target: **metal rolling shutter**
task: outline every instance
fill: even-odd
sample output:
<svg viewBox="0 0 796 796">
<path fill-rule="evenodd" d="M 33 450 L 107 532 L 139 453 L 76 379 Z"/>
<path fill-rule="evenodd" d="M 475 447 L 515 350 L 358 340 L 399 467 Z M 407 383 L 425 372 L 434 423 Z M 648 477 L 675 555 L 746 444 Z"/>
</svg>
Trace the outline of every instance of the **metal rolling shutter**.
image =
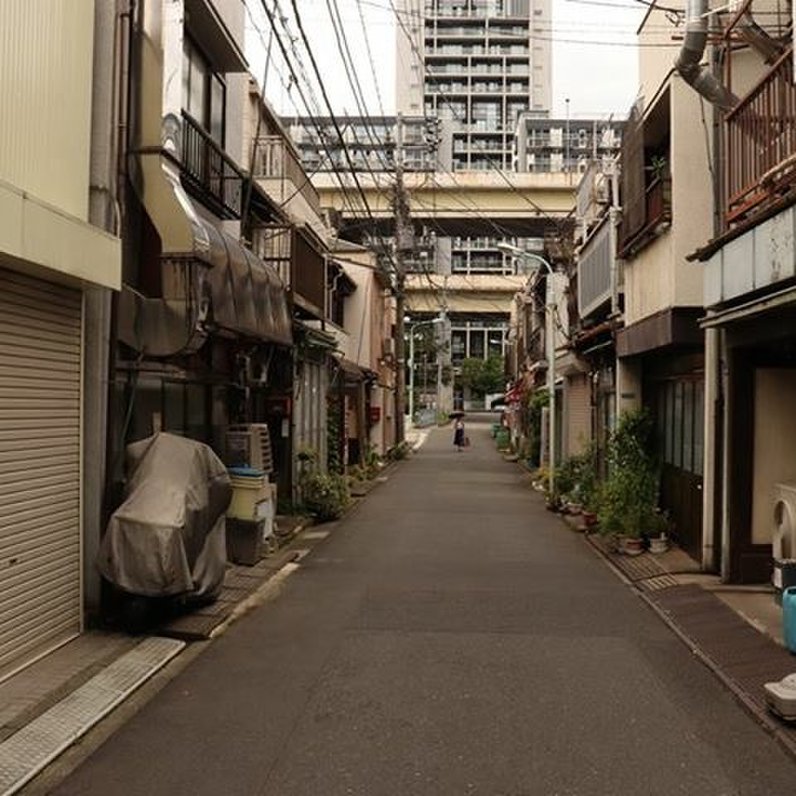
<svg viewBox="0 0 796 796">
<path fill-rule="evenodd" d="M 0 676 L 80 631 L 80 407 L 81 385 L 81 292 L 0 269 Z"/>
</svg>

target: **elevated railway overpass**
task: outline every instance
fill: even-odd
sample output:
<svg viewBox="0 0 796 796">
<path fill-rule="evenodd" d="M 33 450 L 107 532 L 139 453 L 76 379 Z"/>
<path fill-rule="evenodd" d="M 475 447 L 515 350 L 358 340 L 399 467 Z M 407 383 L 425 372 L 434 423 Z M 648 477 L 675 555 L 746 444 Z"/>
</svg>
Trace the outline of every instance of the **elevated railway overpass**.
<svg viewBox="0 0 796 796">
<path fill-rule="evenodd" d="M 579 175 L 559 173 L 507 173 L 471 171 L 450 173 L 406 172 L 404 178 L 410 218 L 418 230 L 424 227 L 446 236 L 475 236 L 540 237 L 572 222 Z M 339 179 L 331 173 L 316 174 L 311 180 L 323 208 L 332 208 L 340 214 L 342 230 L 351 233 L 367 228 L 378 234 L 391 235 L 394 227 L 395 174 L 359 172 L 355 175 L 340 172 Z"/>
<path fill-rule="evenodd" d="M 458 365 L 466 358 L 505 352 L 512 328 L 516 295 L 528 277 L 511 271 L 512 260 L 495 247 L 497 238 L 542 238 L 563 233 L 574 225 L 577 174 L 552 174 L 500 173 L 492 171 L 444 173 L 408 172 L 404 174 L 405 197 L 417 241 L 428 240 L 428 233 L 434 233 L 436 242 L 426 261 L 408 256 L 410 262 L 405 284 L 405 310 L 411 317 L 428 317 L 444 312 L 448 320 L 446 328 L 447 345 L 439 351 L 433 406 L 444 411 L 468 403 L 468 391 L 460 385 Z M 369 236 L 392 237 L 395 231 L 396 179 L 393 173 L 357 173 L 355 178 L 351 173 L 319 174 L 312 177 L 313 198 L 320 207 L 333 209 L 341 237 L 363 241 Z M 477 239 L 475 256 L 456 250 L 464 238 Z M 481 269 L 468 267 L 475 261 L 488 264 Z M 449 370 L 455 375 L 450 381 L 442 377 Z M 462 268 L 462 256 L 467 258 L 468 268 Z"/>
</svg>

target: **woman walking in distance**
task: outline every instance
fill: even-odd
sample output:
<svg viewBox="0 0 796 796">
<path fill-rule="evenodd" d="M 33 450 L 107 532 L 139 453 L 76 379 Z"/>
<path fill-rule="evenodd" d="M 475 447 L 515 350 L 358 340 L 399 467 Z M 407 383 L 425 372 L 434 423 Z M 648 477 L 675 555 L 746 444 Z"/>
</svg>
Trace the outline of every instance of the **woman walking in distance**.
<svg viewBox="0 0 796 796">
<path fill-rule="evenodd" d="M 454 435 L 453 444 L 457 447 L 457 452 L 461 452 L 466 443 L 465 442 L 465 425 L 462 418 L 456 418 L 454 425 Z"/>
</svg>

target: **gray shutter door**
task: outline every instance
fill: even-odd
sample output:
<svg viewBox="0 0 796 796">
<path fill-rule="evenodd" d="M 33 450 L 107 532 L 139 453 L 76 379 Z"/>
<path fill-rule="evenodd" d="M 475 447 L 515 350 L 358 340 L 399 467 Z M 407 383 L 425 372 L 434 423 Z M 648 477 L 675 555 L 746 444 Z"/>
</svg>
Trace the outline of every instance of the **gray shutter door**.
<svg viewBox="0 0 796 796">
<path fill-rule="evenodd" d="M 7 271 L 0 268 L 0 677 L 79 632 L 81 591 L 80 494 L 81 292 Z"/>
</svg>

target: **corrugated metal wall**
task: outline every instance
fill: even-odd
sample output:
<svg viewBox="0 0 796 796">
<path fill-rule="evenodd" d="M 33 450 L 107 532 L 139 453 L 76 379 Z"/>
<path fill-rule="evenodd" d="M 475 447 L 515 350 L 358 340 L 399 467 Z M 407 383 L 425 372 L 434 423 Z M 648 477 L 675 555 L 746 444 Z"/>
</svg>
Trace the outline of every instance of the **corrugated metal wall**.
<svg viewBox="0 0 796 796">
<path fill-rule="evenodd" d="M 0 156 L 0 178 L 82 220 L 87 220 L 88 201 L 94 13 L 94 0 L 1 0 L 0 5 Z"/>
<path fill-rule="evenodd" d="M 566 427 L 565 456 L 569 457 L 583 452 L 591 437 L 591 400 L 589 378 L 587 374 L 578 374 L 567 378 L 565 398 L 566 406 Z"/>
<path fill-rule="evenodd" d="M 0 675 L 79 632 L 81 589 L 80 500 L 81 292 L 0 269 Z"/>
</svg>

